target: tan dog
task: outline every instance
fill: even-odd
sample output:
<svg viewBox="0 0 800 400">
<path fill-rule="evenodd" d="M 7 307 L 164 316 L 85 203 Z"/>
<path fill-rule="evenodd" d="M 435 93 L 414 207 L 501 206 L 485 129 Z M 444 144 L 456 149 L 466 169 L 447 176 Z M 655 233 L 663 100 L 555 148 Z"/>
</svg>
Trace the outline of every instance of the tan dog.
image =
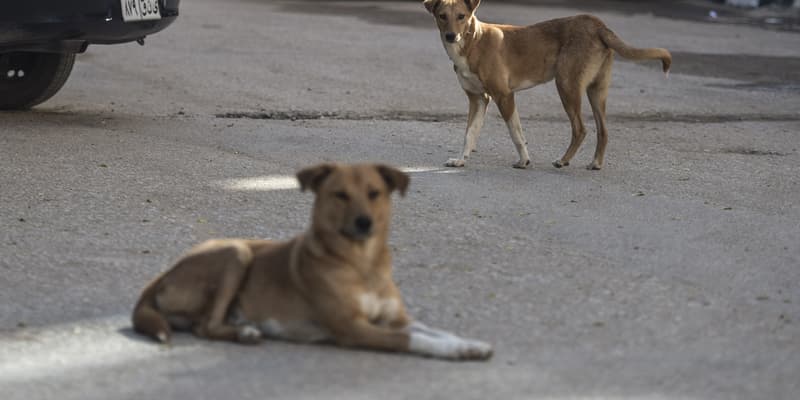
<svg viewBox="0 0 800 400">
<path fill-rule="evenodd" d="M 524 27 L 483 23 L 476 18 L 475 11 L 481 0 L 424 0 L 424 5 L 436 20 L 445 49 L 453 63 L 459 82 L 469 98 L 469 113 L 462 157 L 448 160 L 446 166 L 461 167 L 475 148 L 489 100 L 494 99 L 507 126 L 520 158 L 513 166 L 517 168 L 526 168 L 530 161 L 514 99 L 514 93 L 554 79 L 564 107 L 572 125 L 572 138 L 569 146 L 562 158 L 553 162 L 554 167 L 567 166 L 581 144 L 586 133 L 581 116 L 581 96 L 586 93 L 592 108 L 597 129 L 597 144 L 594 160 L 587 168 L 594 170 L 602 169 L 607 141 L 606 114 L 606 100 L 610 83 L 614 51 L 629 59 L 661 59 L 665 74 L 669 71 L 671 56 L 667 50 L 659 48 L 639 49 L 628 46 L 594 16 L 584 15 L 552 20 Z"/>
<path fill-rule="evenodd" d="M 311 225 L 307 232 L 286 242 L 228 239 L 208 241 L 194 248 L 170 269 L 145 288 L 133 312 L 133 327 L 138 332 L 168 343 L 172 328 L 190 330 L 200 337 L 249 343 L 259 342 L 262 336 L 300 342 L 332 341 L 340 345 L 419 354 L 449 359 L 488 359 L 492 353 L 491 346 L 482 342 L 464 339 L 411 321 L 406 312 L 400 292 L 393 282 L 391 253 L 387 241 L 391 216 L 391 194 L 396 190 L 404 195 L 410 179 L 405 173 L 384 165 L 342 165 L 324 164 L 299 171 L 297 175 L 302 190 L 310 189 L 316 194 Z"/>
</svg>

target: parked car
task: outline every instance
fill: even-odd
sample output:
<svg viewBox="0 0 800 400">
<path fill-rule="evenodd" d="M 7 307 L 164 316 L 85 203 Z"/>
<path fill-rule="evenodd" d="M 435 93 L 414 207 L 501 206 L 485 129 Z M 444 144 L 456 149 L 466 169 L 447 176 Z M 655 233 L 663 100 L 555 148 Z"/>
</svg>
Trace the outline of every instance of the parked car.
<svg viewBox="0 0 800 400">
<path fill-rule="evenodd" d="M 53 96 L 65 83 L 72 69 L 76 54 L 84 52 L 90 44 L 113 44 L 137 41 L 143 45 L 145 36 L 161 31 L 173 22 L 178 15 L 179 0 L 23 0 L 19 1 L 3 1 L 0 10 L 0 109 L 26 109 L 41 103 Z"/>
</svg>

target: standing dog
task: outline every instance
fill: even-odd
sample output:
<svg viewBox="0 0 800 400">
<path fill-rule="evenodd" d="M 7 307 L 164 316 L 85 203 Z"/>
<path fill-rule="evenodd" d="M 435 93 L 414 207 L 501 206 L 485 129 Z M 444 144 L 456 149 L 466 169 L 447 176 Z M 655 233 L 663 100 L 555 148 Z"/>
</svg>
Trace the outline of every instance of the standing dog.
<svg viewBox="0 0 800 400">
<path fill-rule="evenodd" d="M 285 242 L 231 239 L 210 240 L 194 248 L 171 268 L 145 288 L 133 312 L 133 327 L 137 332 L 168 343 L 173 328 L 193 331 L 199 337 L 256 344 L 263 336 L 299 342 L 332 341 L 339 345 L 411 353 L 449 359 L 488 359 L 492 353 L 490 344 L 469 340 L 413 322 L 407 314 L 399 291 L 393 282 L 391 253 L 387 243 L 391 213 L 391 195 L 395 190 L 404 195 L 410 180 L 405 173 L 384 165 L 343 165 L 323 164 L 298 171 L 297 177 L 302 190 L 309 189 L 316 194 L 310 228 L 303 234 Z"/>
<path fill-rule="evenodd" d="M 597 128 L 597 145 L 593 162 L 587 168 L 598 171 L 603 166 L 607 135 L 605 111 L 614 52 L 633 60 L 658 59 L 662 61 L 664 73 L 668 73 L 672 57 L 667 50 L 659 48 L 638 49 L 628 46 L 596 17 L 585 15 L 556 19 L 525 27 L 482 23 L 474 15 L 481 0 L 424 0 L 424 5 L 436 20 L 446 52 L 452 61 L 459 81 L 469 99 L 469 113 L 462 157 L 448 160 L 445 166 L 462 167 L 475 147 L 489 100 L 494 99 L 507 126 L 520 158 L 513 166 L 517 168 L 526 168 L 530 161 L 514 99 L 514 93 L 555 79 L 557 89 L 572 126 L 572 139 L 564 155 L 552 164 L 558 168 L 568 165 L 580 146 L 586 133 L 581 116 L 581 95 L 587 93 Z"/>
</svg>

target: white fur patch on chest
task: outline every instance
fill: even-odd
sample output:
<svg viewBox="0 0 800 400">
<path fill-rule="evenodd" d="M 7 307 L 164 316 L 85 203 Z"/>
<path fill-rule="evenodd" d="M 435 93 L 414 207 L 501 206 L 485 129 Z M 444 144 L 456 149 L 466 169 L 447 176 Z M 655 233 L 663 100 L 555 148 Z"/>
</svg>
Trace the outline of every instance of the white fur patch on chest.
<svg viewBox="0 0 800 400">
<path fill-rule="evenodd" d="M 375 293 L 367 292 L 368 293 L 363 293 L 358 296 L 359 307 L 369 320 L 376 320 L 381 318 L 390 319 L 396 315 L 400 307 L 399 301 L 395 298 L 379 298 Z"/>
<path fill-rule="evenodd" d="M 469 67 L 466 57 L 460 55 L 461 47 L 458 43 L 453 44 L 445 43 L 444 46 L 449 57 L 454 64 L 454 68 L 456 72 L 459 82 L 463 89 L 471 93 L 482 94 L 485 92 L 484 87 L 477 74 L 473 73 Z"/>
</svg>

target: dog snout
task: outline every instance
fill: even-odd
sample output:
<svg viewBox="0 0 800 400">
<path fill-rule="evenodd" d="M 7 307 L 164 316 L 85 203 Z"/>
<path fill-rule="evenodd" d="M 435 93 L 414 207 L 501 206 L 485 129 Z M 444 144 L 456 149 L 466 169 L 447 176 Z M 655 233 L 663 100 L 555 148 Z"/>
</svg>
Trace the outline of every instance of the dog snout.
<svg viewBox="0 0 800 400">
<path fill-rule="evenodd" d="M 451 43 L 455 42 L 456 37 L 457 35 L 453 32 L 447 32 L 445 35 L 446 42 L 447 41 Z"/>
<path fill-rule="evenodd" d="M 364 215 L 360 215 L 355 219 L 354 223 L 356 230 L 359 234 L 370 234 L 373 223 L 372 219 L 369 217 Z"/>
</svg>

